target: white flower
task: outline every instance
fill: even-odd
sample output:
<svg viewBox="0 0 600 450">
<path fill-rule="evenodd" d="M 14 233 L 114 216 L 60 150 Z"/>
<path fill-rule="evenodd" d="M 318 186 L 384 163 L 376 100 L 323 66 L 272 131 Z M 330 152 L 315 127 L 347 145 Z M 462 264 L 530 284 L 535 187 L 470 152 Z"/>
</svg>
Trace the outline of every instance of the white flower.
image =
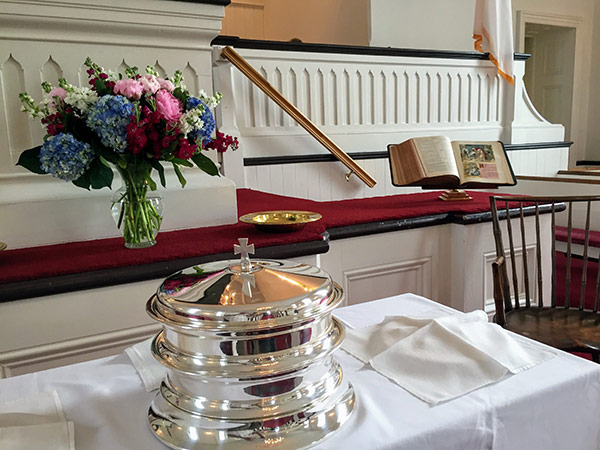
<svg viewBox="0 0 600 450">
<path fill-rule="evenodd" d="M 179 120 L 179 127 L 182 132 L 186 135 L 195 129 L 203 129 L 204 123 L 201 117 L 201 111 L 198 109 L 193 109 L 182 114 Z"/>
<path fill-rule="evenodd" d="M 68 92 L 67 96 L 64 98 L 65 103 L 80 111 L 82 114 L 86 114 L 90 108 L 92 106 L 99 100 L 98 96 L 96 92 L 91 89 L 87 87 L 73 87 L 72 91 Z"/>
<path fill-rule="evenodd" d="M 209 108 L 213 108 L 217 106 L 222 98 L 222 93 L 221 95 L 218 91 L 214 97 L 209 96 L 204 90 L 200 89 L 198 94 L 198 98 L 200 98 Z"/>
<path fill-rule="evenodd" d="M 115 82 L 119 80 L 119 73 L 112 70 L 107 70 L 106 73 L 108 77 L 108 80 L 111 81 Z"/>
</svg>

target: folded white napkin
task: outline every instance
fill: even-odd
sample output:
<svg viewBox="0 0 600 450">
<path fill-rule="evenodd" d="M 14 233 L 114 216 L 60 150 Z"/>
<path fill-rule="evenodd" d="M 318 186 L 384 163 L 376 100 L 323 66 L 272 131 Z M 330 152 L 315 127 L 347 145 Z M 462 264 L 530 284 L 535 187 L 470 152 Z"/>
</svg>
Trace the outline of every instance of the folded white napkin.
<svg viewBox="0 0 600 450">
<path fill-rule="evenodd" d="M 151 351 L 151 343 L 154 338 L 150 338 L 125 349 L 126 354 L 128 355 L 137 371 L 145 387 L 148 392 L 159 388 L 162 381 L 166 374 L 166 368 L 160 364 L 152 354 Z"/>
<path fill-rule="evenodd" d="M 66 450 L 74 450 L 74 427 L 72 422 L 66 421 L 57 391 L 42 393 L 34 396 L 0 404 L 0 449 L 23 450 L 41 449 Z"/>
<path fill-rule="evenodd" d="M 373 369 L 389 378 L 420 399 L 430 404 L 436 404 L 462 395 L 499 380 L 507 374 L 520 372 L 552 358 L 556 353 L 536 345 L 517 341 L 498 325 L 487 322 L 487 315 L 482 311 L 475 311 L 467 314 L 449 315 L 439 310 L 432 310 L 419 315 L 388 317 L 378 325 L 348 331 L 342 348 L 365 363 L 369 363 Z"/>
</svg>

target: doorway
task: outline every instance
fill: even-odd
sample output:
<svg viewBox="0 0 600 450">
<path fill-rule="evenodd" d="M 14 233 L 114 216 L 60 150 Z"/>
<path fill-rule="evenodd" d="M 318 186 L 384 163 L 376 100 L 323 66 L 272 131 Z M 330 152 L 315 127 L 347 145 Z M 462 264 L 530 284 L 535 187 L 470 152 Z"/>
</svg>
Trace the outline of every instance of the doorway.
<svg viewBox="0 0 600 450">
<path fill-rule="evenodd" d="M 550 122 L 563 124 L 565 128 L 564 140 L 569 140 L 573 142 L 569 152 L 569 167 L 575 167 L 577 160 L 583 159 L 586 147 L 587 129 L 587 99 L 584 89 L 584 67 L 582 31 L 583 18 L 579 17 L 550 14 L 537 12 L 517 11 L 516 34 L 517 51 L 532 55 L 526 63 L 524 82 L 527 92 L 533 104 L 540 114 Z"/>
<path fill-rule="evenodd" d="M 524 83 L 530 98 L 537 111 L 547 120 L 552 123 L 561 123 L 565 128 L 565 140 L 571 140 L 571 125 L 573 98 L 573 85 L 575 54 L 575 43 L 576 29 L 572 27 L 567 27 L 535 23 L 525 23 L 524 51 L 532 56 L 525 63 Z"/>
</svg>

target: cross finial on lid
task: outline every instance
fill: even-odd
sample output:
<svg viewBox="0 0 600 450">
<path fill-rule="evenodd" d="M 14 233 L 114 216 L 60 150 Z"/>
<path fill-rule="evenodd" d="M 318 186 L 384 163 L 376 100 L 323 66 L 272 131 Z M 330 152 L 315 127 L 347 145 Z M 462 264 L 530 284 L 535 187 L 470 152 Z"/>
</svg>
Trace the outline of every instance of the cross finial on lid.
<svg viewBox="0 0 600 450">
<path fill-rule="evenodd" d="M 249 253 L 254 254 L 254 244 L 248 245 L 248 238 L 238 238 L 239 244 L 234 244 L 234 255 L 241 254 L 241 267 L 242 271 L 246 272 L 250 271 L 252 267 L 249 257 Z"/>
</svg>

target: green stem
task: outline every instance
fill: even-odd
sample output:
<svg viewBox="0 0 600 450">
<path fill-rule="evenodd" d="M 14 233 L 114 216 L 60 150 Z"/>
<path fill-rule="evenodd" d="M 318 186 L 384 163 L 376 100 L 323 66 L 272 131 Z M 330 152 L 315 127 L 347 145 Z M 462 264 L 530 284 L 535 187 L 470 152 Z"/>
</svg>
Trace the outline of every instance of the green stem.
<svg viewBox="0 0 600 450">
<path fill-rule="evenodd" d="M 147 198 L 148 188 L 147 179 L 149 175 L 150 166 L 146 167 L 140 164 L 130 166 L 126 169 L 119 170 L 122 176 L 125 184 L 125 190 L 120 200 L 122 207 L 121 213 L 117 224 L 119 229 L 123 226 L 122 230 L 123 236 L 127 244 L 134 246 L 148 242 L 154 243 L 154 239 L 160 228 L 162 221 L 160 214 L 153 204 L 153 200 Z"/>
</svg>

